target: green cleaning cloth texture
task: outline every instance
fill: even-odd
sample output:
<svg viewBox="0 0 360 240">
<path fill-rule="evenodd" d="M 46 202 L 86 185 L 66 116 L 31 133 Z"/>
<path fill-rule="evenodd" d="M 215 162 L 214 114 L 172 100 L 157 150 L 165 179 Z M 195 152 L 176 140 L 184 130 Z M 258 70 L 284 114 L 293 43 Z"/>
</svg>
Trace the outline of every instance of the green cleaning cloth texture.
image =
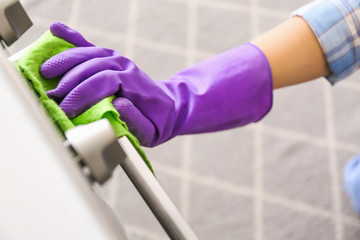
<svg viewBox="0 0 360 240">
<path fill-rule="evenodd" d="M 43 62 L 55 55 L 68 49 L 76 47 L 64 40 L 52 35 L 50 31 L 47 31 L 35 42 L 31 46 L 19 59 L 16 63 L 16 67 L 31 86 L 39 100 L 52 120 L 59 129 L 62 134 L 66 131 L 78 125 L 90 123 L 99 120 L 103 118 L 107 118 L 111 124 L 118 138 L 124 136 L 128 137 L 131 142 L 148 166 L 153 171 L 150 163 L 135 136 L 130 133 L 125 123 L 119 119 L 119 114 L 113 106 L 112 102 L 115 96 L 111 96 L 104 99 L 80 115 L 72 119 L 69 119 L 56 102 L 47 96 L 46 91 L 50 90 L 55 88 L 60 80 L 60 78 L 50 79 L 44 79 L 40 73 L 40 68 Z"/>
</svg>

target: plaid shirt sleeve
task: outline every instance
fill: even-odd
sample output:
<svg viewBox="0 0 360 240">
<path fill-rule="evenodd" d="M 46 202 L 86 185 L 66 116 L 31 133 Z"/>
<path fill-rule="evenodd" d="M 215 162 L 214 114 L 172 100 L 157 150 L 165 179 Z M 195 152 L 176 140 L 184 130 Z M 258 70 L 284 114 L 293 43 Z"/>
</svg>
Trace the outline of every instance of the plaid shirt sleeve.
<svg viewBox="0 0 360 240">
<path fill-rule="evenodd" d="M 331 74 L 325 77 L 333 84 L 347 77 L 360 67 L 360 39 L 359 35 L 360 31 L 360 0 L 317 0 L 305 5 L 294 12 L 292 15 L 301 17 L 307 22 L 316 36 L 322 48 L 327 60 L 331 73 Z"/>
</svg>

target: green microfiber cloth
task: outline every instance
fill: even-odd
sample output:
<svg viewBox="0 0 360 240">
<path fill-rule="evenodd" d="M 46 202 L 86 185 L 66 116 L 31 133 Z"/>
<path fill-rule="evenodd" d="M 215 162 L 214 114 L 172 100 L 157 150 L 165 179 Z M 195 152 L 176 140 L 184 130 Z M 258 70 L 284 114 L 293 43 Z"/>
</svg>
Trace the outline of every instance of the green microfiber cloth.
<svg viewBox="0 0 360 240">
<path fill-rule="evenodd" d="M 69 43 L 64 40 L 52 35 L 50 31 L 47 31 L 25 52 L 15 64 L 18 69 L 31 86 L 41 103 L 52 120 L 60 131 L 63 138 L 64 136 L 64 132 L 78 125 L 90 123 L 103 118 L 107 118 L 111 124 L 118 138 L 123 136 L 127 136 L 151 170 L 153 171 L 152 167 L 135 136 L 130 133 L 125 123 L 119 119 L 119 114 L 113 106 L 112 102 L 115 96 L 107 97 L 80 115 L 72 119 L 69 119 L 56 102 L 47 96 L 46 91 L 53 89 L 57 86 L 60 78 L 50 79 L 43 79 L 40 73 L 40 65 L 48 59 L 57 54 L 75 46 Z"/>
</svg>

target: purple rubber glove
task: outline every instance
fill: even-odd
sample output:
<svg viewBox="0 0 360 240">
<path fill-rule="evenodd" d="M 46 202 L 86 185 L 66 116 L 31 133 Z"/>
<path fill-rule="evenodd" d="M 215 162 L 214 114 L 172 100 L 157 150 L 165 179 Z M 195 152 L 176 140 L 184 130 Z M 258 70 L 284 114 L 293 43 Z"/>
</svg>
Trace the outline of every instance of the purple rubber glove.
<svg viewBox="0 0 360 240">
<path fill-rule="evenodd" d="M 272 76 L 269 64 L 263 53 L 254 45 L 248 44 L 238 47 L 208 59 L 178 73 L 168 80 L 160 81 L 154 81 L 142 71 L 131 61 L 113 50 L 96 47 L 89 43 L 77 32 L 60 23 L 54 23 L 51 27 L 51 32 L 69 42 L 73 43 L 79 47 L 67 50 L 53 57 L 44 63 L 41 68 L 41 73 L 46 79 L 64 75 L 56 88 L 47 93 L 50 97 L 59 101 L 61 107 L 69 117 L 74 117 L 106 97 L 114 94 L 119 97 L 112 102 L 120 114 L 120 118 L 127 123 L 129 129 L 139 140 L 143 146 L 154 146 L 164 142 L 178 135 L 185 134 L 209 132 L 227 129 L 236 127 L 260 120 L 270 109 L 272 105 Z"/>
</svg>

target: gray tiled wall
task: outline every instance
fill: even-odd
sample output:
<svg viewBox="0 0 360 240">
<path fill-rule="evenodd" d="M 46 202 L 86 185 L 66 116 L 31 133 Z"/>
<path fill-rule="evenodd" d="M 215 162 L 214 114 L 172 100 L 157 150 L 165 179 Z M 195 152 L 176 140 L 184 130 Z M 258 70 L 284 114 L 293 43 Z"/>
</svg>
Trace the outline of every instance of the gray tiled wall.
<svg viewBox="0 0 360 240">
<path fill-rule="evenodd" d="M 201 239 L 211 240 L 242 239 L 267 240 L 282 239 L 295 240 L 299 239 L 354 240 L 360 238 L 360 222 L 350 205 L 349 201 L 342 188 L 342 169 L 348 158 L 360 151 L 360 110 L 358 106 L 360 99 L 360 74 L 356 74 L 332 88 L 324 79 L 275 91 L 274 106 L 271 112 L 262 122 L 241 128 L 217 133 L 179 137 L 158 147 L 146 150 L 153 164 L 159 180 Z M 77 29 L 96 45 L 115 49 L 134 60 L 142 69 L 155 79 L 165 79 L 183 68 L 214 54 L 246 42 L 285 20 L 293 10 L 309 1 L 304 0 L 90 0 L 23 0 L 36 26 L 10 50 L 16 51 L 38 38 L 48 27 L 52 21 L 61 21 Z M 103 189 L 104 196 L 126 228 L 130 239 L 156 240 L 167 239 L 163 231 L 125 176 L 118 168 L 113 178 Z"/>
</svg>

